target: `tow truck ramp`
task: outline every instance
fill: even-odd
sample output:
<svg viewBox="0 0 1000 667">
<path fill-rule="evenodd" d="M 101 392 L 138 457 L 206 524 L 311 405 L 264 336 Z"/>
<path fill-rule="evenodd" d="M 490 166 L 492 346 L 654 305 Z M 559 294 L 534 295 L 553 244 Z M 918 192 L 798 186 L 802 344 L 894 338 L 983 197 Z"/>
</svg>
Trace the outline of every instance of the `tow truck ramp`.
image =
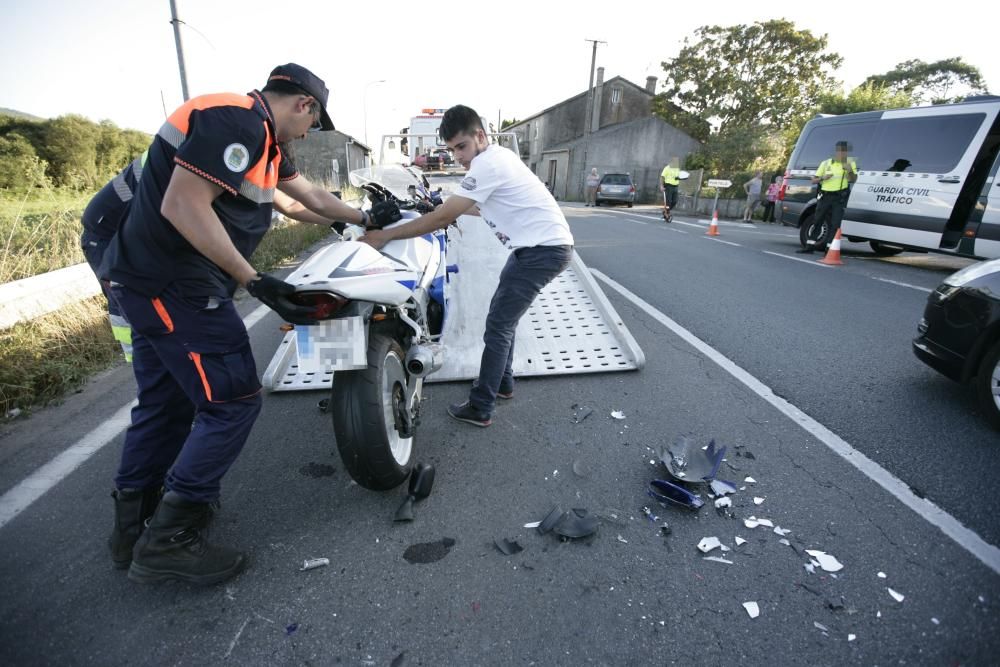
<svg viewBox="0 0 1000 667">
<path fill-rule="evenodd" d="M 516 334 L 513 370 L 516 377 L 594 373 L 640 369 L 644 364 L 644 354 L 578 255 L 574 252 L 570 266 L 542 291 L 520 322 Z M 427 383 L 471 380 L 477 378 L 483 346 L 482 335 L 491 298 L 507 256 L 480 217 L 462 216 L 457 226 L 449 229 L 449 264 L 458 264 L 459 272 L 451 275 L 445 290 L 448 307 L 441 339 L 445 349 L 443 368 L 426 378 Z M 330 389 L 334 373 L 299 358 L 297 338 L 311 327 L 298 327 L 286 334 L 265 372 L 262 383 L 270 391 Z"/>
</svg>

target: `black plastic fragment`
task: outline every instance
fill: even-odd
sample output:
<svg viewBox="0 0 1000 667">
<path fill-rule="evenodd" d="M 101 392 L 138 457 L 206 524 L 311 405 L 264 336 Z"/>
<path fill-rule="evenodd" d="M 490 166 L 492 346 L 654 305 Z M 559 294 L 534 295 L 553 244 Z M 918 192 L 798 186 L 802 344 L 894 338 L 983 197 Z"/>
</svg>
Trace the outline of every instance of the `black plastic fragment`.
<svg viewBox="0 0 1000 667">
<path fill-rule="evenodd" d="M 413 495 L 408 495 L 397 511 L 394 517 L 394 522 L 400 522 L 413 521 L 414 519 L 413 508 L 415 499 Z"/>
<path fill-rule="evenodd" d="M 559 520 L 562 518 L 563 512 L 560 506 L 555 506 L 546 516 L 537 527 L 538 534 L 545 534 L 551 531 Z"/>
<path fill-rule="evenodd" d="M 411 473 L 409 480 L 409 494 L 398 509 L 394 518 L 394 522 L 405 522 L 414 520 L 413 508 L 415 501 L 424 499 L 430 495 L 434 480 L 435 470 L 432 464 L 417 463 Z"/>
<path fill-rule="evenodd" d="M 653 480 L 650 485 L 647 491 L 650 496 L 659 502 L 677 505 L 691 509 L 697 509 L 703 506 L 705 501 L 681 487 L 666 480 Z"/>
<path fill-rule="evenodd" d="M 498 538 L 493 541 L 495 545 L 504 555 L 509 556 L 514 555 L 524 550 L 522 546 L 516 541 L 505 538 Z"/>
<path fill-rule="evenodd" d="M 584 509 L 574 509 L 570 512 L 565 512 L 553 528 L 554 532 L 562 537 L 573 539 L 577 539 L 591 535 L 596 532 L 599 524 L 599 519 Z"/>
<path fill-rule="evenodd" d="M 324 398 L 319 401 L 317 405 L 318 409 L 322 412 L 325 413 L 329 411 L 329 406 L 330 398 Z"/>
</svg>

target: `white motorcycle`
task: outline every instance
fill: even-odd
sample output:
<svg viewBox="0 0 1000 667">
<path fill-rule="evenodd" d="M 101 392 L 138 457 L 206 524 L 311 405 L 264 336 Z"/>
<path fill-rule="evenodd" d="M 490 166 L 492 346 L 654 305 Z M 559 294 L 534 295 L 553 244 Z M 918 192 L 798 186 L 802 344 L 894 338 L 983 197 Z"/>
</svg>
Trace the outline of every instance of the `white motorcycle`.
<svg viewBox="0 0 1000 667">
<path fill-rule="evenodd" d="M 308 321 L 295 322 L 300 365 L 312 362 L 315 372 L 333 372 L 332 392 L 329 403 L 337 447 L 348 473 L 359 485 L 377 491 L 399 486 L 410 474 L 424 378 L 442 367 L 444 353 L 440 340 L 446 314 L 445 285 L 449 273 L 458 269 L 446 264 L 447 234 L 443 231 L 388 243 L 380 250 L 356 240 L 364 233 L 357 227 L 348 227 L 344 241 L 330 245 L 314 255 L 286 279 L 297 290 L 290 300 L 311 310 Z M 387 228 L 406 223 L 434 206 L 421 180 L 403 167 L 375 167 L 350 172 L 351 184 L 364 190 L 373 204 L 388 199 L 397 202 L 403 219 Z"/>
</svg>

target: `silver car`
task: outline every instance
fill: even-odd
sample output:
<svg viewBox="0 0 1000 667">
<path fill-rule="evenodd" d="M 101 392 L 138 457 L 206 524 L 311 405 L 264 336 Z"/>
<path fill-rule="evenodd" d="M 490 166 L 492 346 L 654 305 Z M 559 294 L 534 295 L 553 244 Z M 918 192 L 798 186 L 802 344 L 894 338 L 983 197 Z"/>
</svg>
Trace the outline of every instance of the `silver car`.
<svg viewBox="0 0 1000 667">
<path fill-rule="evenodd" d="M 630 175 L 619 173 L 610 173 L 602 176 L 596 195 L 595 202 L 598 207 L 603 203 L 623 203 L 632 208 L 635 199 L 636 189 Z"/>
</svg>

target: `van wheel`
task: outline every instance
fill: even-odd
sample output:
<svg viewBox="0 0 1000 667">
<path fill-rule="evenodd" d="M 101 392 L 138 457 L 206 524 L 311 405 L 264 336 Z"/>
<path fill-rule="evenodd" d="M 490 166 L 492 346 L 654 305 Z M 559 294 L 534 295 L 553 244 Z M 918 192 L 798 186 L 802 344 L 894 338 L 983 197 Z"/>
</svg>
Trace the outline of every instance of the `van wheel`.
<svg viewBox="0 0 1000 667">
<path fill-rule="evenodd" d="M 884 256 L 892 256 L 897 255 L 903 252 L 903 248 L 889 245 L 887 245 L 879 241 L 871 240 L 869 244 L 871 248 L 877 255 Z"/>
<path fill-rule="evenodd" d="M 1000 430 L 1000 341 L 997 341 L 984 357 L 979 368 L 974 382 L 980 402 L 988 420 L 994 428 Z"/>
<path fill-rule="evenodd" d="M 813 241 L 812 247 L 816 250 L 824 251 L 832 238 L 829 222 L 817 223 L 815 215 L 811 214 L 803 220 L 800 229 L 800 243 L 804 249 L 810 246 L 809 240 Z"/>
</svg>

